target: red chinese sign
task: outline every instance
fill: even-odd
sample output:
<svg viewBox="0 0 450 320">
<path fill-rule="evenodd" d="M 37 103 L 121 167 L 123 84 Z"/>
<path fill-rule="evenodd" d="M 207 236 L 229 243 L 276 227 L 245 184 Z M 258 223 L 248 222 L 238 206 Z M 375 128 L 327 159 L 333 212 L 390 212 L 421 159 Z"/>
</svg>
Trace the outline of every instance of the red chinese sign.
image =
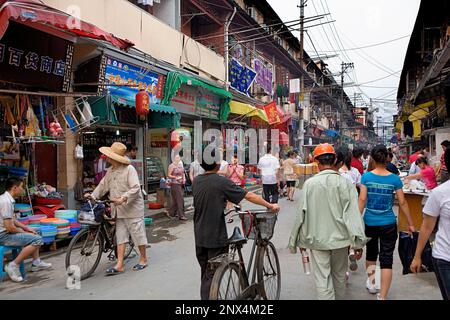
<svg viewBox="0 0 450 320">
<path fill-rule="evenodd" d="M 282 122 L 283 116 L 279 111 L 277 107 L 276 102 L 273 102 L 263 107 L 267 115 L 268 119 L 270 125 L 276 124 Z"/>
</svg>

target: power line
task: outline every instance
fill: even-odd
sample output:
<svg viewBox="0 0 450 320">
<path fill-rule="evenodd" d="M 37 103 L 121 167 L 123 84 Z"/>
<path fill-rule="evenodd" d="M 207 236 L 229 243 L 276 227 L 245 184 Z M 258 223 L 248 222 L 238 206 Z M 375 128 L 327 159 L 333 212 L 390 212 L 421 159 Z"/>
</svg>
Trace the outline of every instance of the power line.
<svg viewBox="0 0 450 320">
<path fill-rule="evenodd" d="M 360 83 L 359 86 L 366 84 L 367 84 L 379 81 L 385 79 L 394 75 L 401 72 L 403 70 L 398 70 L 400 71 L 397 71 L 384 77 L 373 80 L 366 82 Z"/>
<path fill-rule="evenodd" d="M 401 37 L 386 41 L 373 44 L 359 47 L 349 48 L 345 49 L 346 52 L 347 51 L 361 50 L 364 49 L 374 47 L 397 41 L 411 36 L 412 35 L 407 35 L 402 37 Z M 332 51 L 318 51 L 321 53 L 334 52 Z M 344 50 L 337 50 L 339 52 Z"/>
</svg>

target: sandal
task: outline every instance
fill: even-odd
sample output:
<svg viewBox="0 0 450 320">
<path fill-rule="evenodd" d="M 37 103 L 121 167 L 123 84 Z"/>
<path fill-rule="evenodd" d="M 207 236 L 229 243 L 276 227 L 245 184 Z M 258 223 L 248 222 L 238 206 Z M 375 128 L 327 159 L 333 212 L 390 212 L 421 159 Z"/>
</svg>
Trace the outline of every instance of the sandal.
<svg viewBox="0 0 450 320">
<path fill-rule="evenodd" d="M 147 266 L 147 265 L 136 264 L 132 269 L 133 271 L 137 271 L 145 269 Z"/>
<path fill-rule="evenodd" d="M 120 271 L 113 267 L 110 268 L 106 270 L 106 274 L 107 276 L 111 276 L 120 274 L 124 273 L 124 271 Z"/>
</svg>

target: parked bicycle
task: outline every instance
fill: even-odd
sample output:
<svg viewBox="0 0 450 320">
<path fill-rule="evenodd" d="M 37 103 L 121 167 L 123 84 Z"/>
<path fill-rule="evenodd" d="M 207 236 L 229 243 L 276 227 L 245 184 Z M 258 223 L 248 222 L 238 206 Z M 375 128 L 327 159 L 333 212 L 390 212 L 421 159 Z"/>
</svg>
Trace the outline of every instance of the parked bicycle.
<svg viewBox="0 0 450 320">
<path fill-rule="evenodd" d="M 240 207 L 236 207 L 230 211 L 226 215 L 237 212 L 230 217 L 238 216 L 241 218 L 243 231 L 245 236 L 242 235 L 240 228 L 236 226 L 231 237 L 227 240 L 230 247 L 229 253 L 221 255 L 208 261 L 209 267 L 215 270 L 210 291 L 210 300 L 252 300 L 256 299 L 273 300 L 278 300 L 280 297 L 281 283 L 281 271 L 278 257 L 274 244 L 269 240 L 272 238 L 277 217 L 277 215 L 269 211 L 263 210 L 242 211 Z M 250 257 L 248 268 L 246 268 L 242 253 L 242 248 L 246 244 L 248 239 L 253 239 L 254 241 Z M 253 270 L 250 283 L 250 273 L 252 269 L 253 264 Z"/>
<path fill-rule="evenodd" d="M 80 280 L 84 280 L 92 275 L 96 269 L 101 259 L 102 253 L 108 253 L 108 259 L 113 262 L 117 256 L 117 246 L 115 233 L 116 231 L 115 219 L 110 217 L 110 201 L 95 201 L 93 206 L 91 200 L 87 202 L 96 220 L 80 220 L 80 223 L 89 228 L 82 228 L 71 241 L 66 254 L 65 263 L 66 271 L 71 266 L 76 266 L 80 268 Z M 130 236 L 129 242 L 126 247 L 125 252 L 124 259 L 127 259 L 134 250 L 134 245 Z"/>
</svg>

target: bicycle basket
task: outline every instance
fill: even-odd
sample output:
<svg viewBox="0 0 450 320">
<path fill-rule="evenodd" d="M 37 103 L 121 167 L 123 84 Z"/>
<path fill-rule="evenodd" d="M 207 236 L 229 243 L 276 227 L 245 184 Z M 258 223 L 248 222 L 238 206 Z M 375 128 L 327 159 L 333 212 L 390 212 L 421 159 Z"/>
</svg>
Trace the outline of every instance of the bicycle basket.
<svg viewBox="0 0 450 320">
<path fill-rule="evenodd" d="M 271 239 L 273 235 L 274 229 L 277 219 L 277 215 L 269 213 L 265 214 L 258 214 L 255 220 L 252 214 L 241 215 L 242 225 L 243 230 L 245 235 L 248 239 L 254 240 L 256 237 L 256 233 L 258 229 L 261 236 L 261 240 L 267 240 L 267 241 Z"/>
</svg>

